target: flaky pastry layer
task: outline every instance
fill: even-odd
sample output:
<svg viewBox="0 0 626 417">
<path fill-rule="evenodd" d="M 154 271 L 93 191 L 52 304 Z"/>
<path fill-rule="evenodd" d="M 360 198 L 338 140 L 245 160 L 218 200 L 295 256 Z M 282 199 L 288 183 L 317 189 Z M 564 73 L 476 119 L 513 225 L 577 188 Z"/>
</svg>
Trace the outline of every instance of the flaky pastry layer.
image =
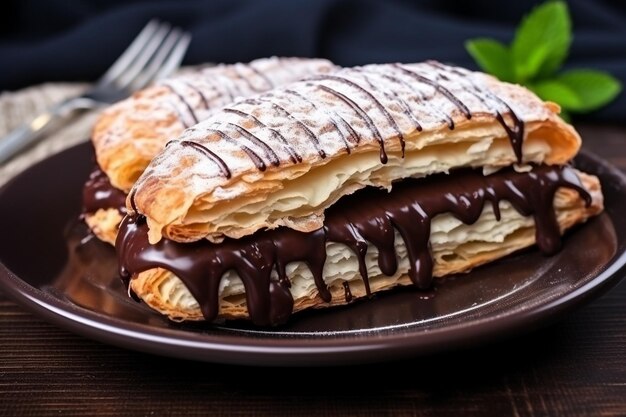
<svg viewBox="0 0 626 417">
<path fill-rule="evenodd" d="M 106 109 L 95 124 L 92 137 L 98 163 L 115 187 L 128 192 L 150 161 L 165 145 L 168 141 L 179 136 L 183 130 L 207 118 L 214 110 L 239 98 L 250 96 L 313 74 L 329 72 L 336 68 L 328 60 L 318 59 L 284 58 L 273 57 L 255 60 L 248 64 L 220 65 L 186 72 L 161 81 Z"/>
<path fill-rule="evenodd" d="M 580 136 L 559 117 L 557 105 L 544 102 L 524 87 L 501 82 L 485 74 L 429 62 L 403 65 L 386 64 L 344 69 L 269 92 L 251 99 L 239 101 L 213 114 L 209 119 L 187 130 L 152 161 L 133 189 L 127 205 L 131 212 L 137 211 L 147 217 L 152 244 L 165 237 L 182 243 L 206 238 L 217 243 L 226 236 L 237 238 L 251 234 L 259 229 L 283 226 L 302 231 L 311 231 L 322 227 L 324 210 L 342 197 L 366 186 L 389 188 L 393 180 L 409 177 L 419 177 L 463 167 L 483 167 L 487 173 L 513 164 L 517 161 L 512 142 L 523 139 L 522 162 L 564 164 L 576 154 L 580 146 Z"/>
<path fill-rule="evenodd" d="M 100 209 L 93 213 L 85 213 L 83 216 L 85 222 L 98 239 L 114 246 L 118 230 L 118 227 L 123 218 L 119 211 L 115 208 L 110 208 L 108 209 Z"/>
<path fill-rule="evenodd" d="M 500 205 L 501 211 L 501 220 L 497 221 L 490 205 L 486 205 L 480 219 L 472 225 L 466 225 L 448 214 L 436 216 L 432 222 L 430 240 L 434 263 L 433 276 L 441 277 L 451 274 L 469 271 L 473 268 L 535 244 L 535 227 L 532 217 L 523 217 L 504 200 Z M 346 304 L 344 282 L 348 282 L 354 299 L 367 295 L 359 273 L 357 256 L 347 247 L 337 243 L 328 243 L 327 248 L 327 259 L 324 269 L 324 279 L 332 293 L 332 302 L 326 303 L 319 296 L 310 271 L 303 263 L 295 262 L 287 266 L 287 272 L 292 285 L 290 290 L 294 299 L 294 311 Z M 156 268 L 138 274 L 130 281 L 131 288 L 146 304 L 175 321 L 203 319 L 198 303 L 181 280 L 168 270 Z M 554 203 L 561 232 L 601 212 L 604 207 L 599 178 L 579 172 L 580 179 L 592 198 L 592 204 L 587 208 L 575 190 L 562 188 L 557 192 Z M 367 251 L 366 263 L 372 292 L 379 292 L 393 287 L 412 284 L 407 274 L 409 266 L 403 241 L 398 234 L 395 240 L 398 259 L 398 270 L 394 276 L 383 275 L 377 264 L 377 249 L 371 245 Z M 248 314 L 243 284 L 235 272 L 230 271 L 222 277 L 220 289 L 220 304 L 219 317 L 227 319 L 247 318 Z"/>
</svg>

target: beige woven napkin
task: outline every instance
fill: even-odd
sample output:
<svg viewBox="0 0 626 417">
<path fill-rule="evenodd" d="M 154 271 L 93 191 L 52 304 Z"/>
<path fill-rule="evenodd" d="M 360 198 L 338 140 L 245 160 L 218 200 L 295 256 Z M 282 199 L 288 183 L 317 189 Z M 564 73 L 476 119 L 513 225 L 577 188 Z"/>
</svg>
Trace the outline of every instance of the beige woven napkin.
<svg viewBox="0 0 626 417">
<path fill-rule="evenodd" d="M 0 139 L 10 131 L 22 123 L 29 121 L 50 106 L 66 98 L 79 94 L 88 85 L 76 83 L 48 83 L 13 92 L 5 92 L 0 95 Z M 31 165 L 49 156 L 76 144 L 88 140 L 97 112 L 91 111 L 78 115 L 64 123 L 61 127 L 47 135 L 38 143 L 6 163 L 0 166 L 0 186 L 11 178 Z"/>
<path fill-rule="evenodd" d="M 84 83 L 46 83 L 14 92 L 4 92 L 0 94 L 0 139 L 14 128 L 25 122 L 29 122 L 35 117 L 52 105 L 65 99 L 79 94 L 89 86 Z M 97 117 L 98 111 L 92 111 L 79 114 L 75 117 L 62 123 L 58 129 L 48 134 L 38 143 L 6 163 L 0 166 L 0 186 L 31 165 L 74 145 L 88 140 L 91 133 L 91 128 Z M 215 65 L 211 62 L 197 66 L 187 66 L 179 68 L 172 74 L 173 76 Z"/>
</svg>

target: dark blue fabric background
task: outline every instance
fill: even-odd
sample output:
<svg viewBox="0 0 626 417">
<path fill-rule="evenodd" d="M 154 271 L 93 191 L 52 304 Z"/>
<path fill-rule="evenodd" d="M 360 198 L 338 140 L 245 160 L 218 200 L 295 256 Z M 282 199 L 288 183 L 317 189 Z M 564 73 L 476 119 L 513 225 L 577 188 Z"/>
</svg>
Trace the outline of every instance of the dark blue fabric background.
<svg viewBox="0 0 626 417">
<path fill-rule="evenodd" d="M 185 63 L 248 61 L 257 57 L 273 55 L 317 56 L 326 57 L 341 65 L 397 61 L 407 62 L 434 59 L 476 68 L 462 45 L 467 38 L 486 36 L 510 42 L 517 22 L 538 1 L 504 0 L 430 0 L 419 1 L 327 0 L 309 1 L 287 0 L 210 0 L 157 0 L 151 1 L 107 0 L 3 0 L 0 11 L 0 91 L 47 81 L 94 80 L 112 63 L 150 18 L 157 17 L 183 27 L 194 35 Z M 606 70 L 618 77 L 626 86 L 626 2 L 622 0 L 569 0 L 574 23 L 575 37 L 567 67 L 588 67 Z M 586 118 L 592 120 L 626 123 L 626 94 L 622 94 L 613 104 Z"/>
</svg>

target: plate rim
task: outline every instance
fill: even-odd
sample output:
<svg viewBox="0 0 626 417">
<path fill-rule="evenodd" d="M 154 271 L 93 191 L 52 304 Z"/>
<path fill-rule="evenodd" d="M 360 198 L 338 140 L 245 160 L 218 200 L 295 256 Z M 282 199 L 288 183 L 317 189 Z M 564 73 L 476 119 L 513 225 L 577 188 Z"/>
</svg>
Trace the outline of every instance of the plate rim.
<svg viewBox="0 0 626 417">
<path fill-rule="evenodd" d="M 0 289 L 12 299 L 40 318 L 72 332 L 101 342 L 135 350 L 159 355 L 212 362 L 244 365 L 303 366 L 333 365 L 378 362 L 390 359 L 429 354 L 482 344 L 489 340 L 504 338 L 522 331 L 544 326 L 554 321 L 578 305 L 598 296 L 617 284 L 626 272 L 626 250 L 615 255 L 602 271 L 585 284 L 562 296 L 531 308 L 504 314 L 419 332 L 385 333 L 382 337 L 373 332 L 358 337 L 306 338 L 246 338 L 247 344 L 241 344 L 242 336 L 235 334 L 208 334 L 176 329 L 157 328 L 144 324 L 134 323 L 89 310 L 58 299 L 21 279 L 0 261 Z M 586 150 L 581 150 L 580 154 L 626 187 L 626 174 L 602 158 Z M 43 160 L 9 180 L 0 190 L 0 197 L 15 180 L 59 153 Z M 82 143 L 62 152 L 70 151 L 86 144 Z"/>
</svg>

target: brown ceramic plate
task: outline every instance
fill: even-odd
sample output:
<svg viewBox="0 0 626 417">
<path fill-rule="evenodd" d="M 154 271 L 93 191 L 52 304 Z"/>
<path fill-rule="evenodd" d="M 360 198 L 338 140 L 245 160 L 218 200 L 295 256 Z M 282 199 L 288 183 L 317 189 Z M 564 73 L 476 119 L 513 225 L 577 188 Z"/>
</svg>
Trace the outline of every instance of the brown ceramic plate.
<svg viewBox="0 0 626 417">
<path fill-rule="evenodd" d="M 79 212 L 81 187 L 93 163 L 92 149 L 86 144 L 72 148 L 33 167 L 14 179 L 0 191 L 0 288 L 20 303 L 45 319 L 77 333 L 105 342 L 133 349 L 170 356 L 218 362 L 261 365 L 296 365 L 339 364 L 379 361 L 475 345 L 537 327 L 557 318 L 618 282 L 626 270 L 626 179 L 623 174 L 593 155 L 582 153 L 576 160 L 577 167 L 600 176 L 606 197 L 606 212 L 568 234 L 562 251 L 554 257 L 546 257 L 531 249 L 478 269 L 468 274 L 448 279 L 426 295 L 406 287 L 349 306 L 298 314 L 284 327 L 256 330 L 245 323 L 233 322 L 218 326 L 173 324 L 127 297 L 117 276 L 114 249 L 88 236 L 83 225 L 75 221 Z"/>
</svg>

